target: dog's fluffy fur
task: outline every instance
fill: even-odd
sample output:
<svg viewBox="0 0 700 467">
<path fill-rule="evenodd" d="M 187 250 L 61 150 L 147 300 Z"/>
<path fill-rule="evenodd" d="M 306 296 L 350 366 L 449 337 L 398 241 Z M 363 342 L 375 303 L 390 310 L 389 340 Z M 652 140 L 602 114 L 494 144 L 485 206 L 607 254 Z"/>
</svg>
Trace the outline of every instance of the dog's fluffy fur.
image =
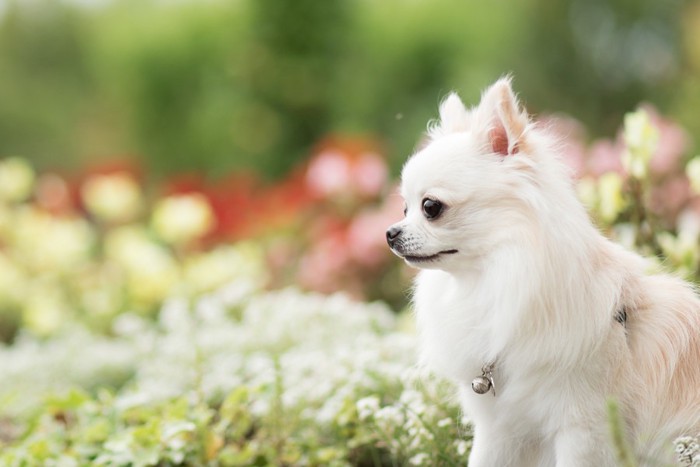
<svg viewBox="0 0 700 467">
<path fill-rule="evenodd" d="M 402 171 L 402 195 L 406 204 L 406 217 L 387 233 L 392 250 L 413 266 L 421 268 L 415 284 L 414 302 L 425 364 L 459 384 L 462 407 L 474 423 L 474 442 L 468 466 L 614 466 L 615 461 L 606 408 L 610 397 L 618 402 L 630 442 L 644 465 L 664 465 L 672 460 L 673 437 L 700 432 L 700 302 L 690 284 L 669 275 L 649 274 L 645 259 L 607 240 L 596 230 L 575 194 L 568 171 L 556 156 L 556 143 L 521 110 L 507 77 L 487 88 L 478 107 L 467 109 L 454 93 L 440 105 L 440 118 L 429 130 L 429 144 L 410 158 Z M 470 385 L 485 363 L 495 361 L 495 393 L 475 394 Z M 429 220 L 423 205 L 425 198 L 442 204 L 440 214 Z M 614 317 L 624 309 L 627 320 L 621 325 Z"/>
</svg>

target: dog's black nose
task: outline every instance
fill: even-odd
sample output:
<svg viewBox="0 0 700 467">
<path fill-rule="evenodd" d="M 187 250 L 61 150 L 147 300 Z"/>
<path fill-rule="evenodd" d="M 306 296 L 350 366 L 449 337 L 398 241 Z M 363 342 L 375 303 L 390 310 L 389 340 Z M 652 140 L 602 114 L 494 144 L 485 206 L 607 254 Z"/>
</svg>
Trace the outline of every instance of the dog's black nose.
<svg viewBox="0 0 700 467">
<path fill-rule="evenodd" d="M 397 238 L 401 235 L 402 231 L 401 227 L 393 226 L 386 231 L 386 236 L 389 246 L 393 247 Z"/>
</svg>

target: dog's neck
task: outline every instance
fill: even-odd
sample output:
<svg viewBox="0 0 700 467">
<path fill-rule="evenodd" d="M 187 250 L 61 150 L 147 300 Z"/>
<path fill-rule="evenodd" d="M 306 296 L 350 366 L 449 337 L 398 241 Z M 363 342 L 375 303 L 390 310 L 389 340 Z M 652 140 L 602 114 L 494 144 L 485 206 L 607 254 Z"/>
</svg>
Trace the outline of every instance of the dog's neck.
<svg viewBox="0 0 700 467">
<path fill-rule="evenodd" d="M 481 364 L 494 362 L 506 353 L 530 352 L 534 358 L 551 359 L 560 345 L 552 336 L 567 336 L 574 340 L 580 335 L 580 342 L 570 342 L 582 349 L 593 349 L 597 343 L 590 336 L 600 336 L 609 321 L 586 308 L 593 303 L 599 309 L 615 310 L 619 296 L 619 288 L 605 270 L 606 242 L 590 224 L 581 226 L 568 226 L 537 234 L 538 245 L 522 244 L 507 245 L 495 251 L 472 268 L 453 273 L 457 287 L 472 284 L 470 295 L 481 315 L 477 318 L 479 325 L 489 336 Z"/>
<path fill-rule="evenodd" d="M 498 355 L 491 360 L 484 363 L 481 367 L 481 373 L 473 378 L 471 385 L 473 391 L 478 394 L 482 395 L 490 393 L 495 397 L 497 396 L 497 375 Z M 611 321 L 611 326 L 622 326 L 625 330 L 627 334 L 627 307 L 624 303 L 619 305 Z"/>
</svg>

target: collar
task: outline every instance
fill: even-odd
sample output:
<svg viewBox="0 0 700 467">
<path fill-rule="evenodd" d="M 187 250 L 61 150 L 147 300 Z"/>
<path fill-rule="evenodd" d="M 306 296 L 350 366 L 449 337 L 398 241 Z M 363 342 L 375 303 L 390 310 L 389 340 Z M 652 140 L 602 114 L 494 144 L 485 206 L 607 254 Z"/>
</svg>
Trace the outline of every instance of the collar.
<svg viewBox="0 0 700 467">
<path fill-rule="evenodd" d="M 618 310 L 614 316 L 615 321 L 616 321 L 624 326 L 622 327 L 626 327 L 627 319 L 627 307 L 623 304 Z"/>
<path fill-rule="evenodd" d="M 482 374 L 473 379 L 472 384 L 472 389 L 478 394 L 485 394 L 492 390 L 494 397 L 496 396 L 495 381 L 494 383 L 493 372 L 495 368 L 496 360 L 486 363 L 482 368 Z M 626 330 L 627 326 L 627 307 L 623 304 L 617 311 L 614 316 L 614 320 L 621 324 Z"/>
</svg>

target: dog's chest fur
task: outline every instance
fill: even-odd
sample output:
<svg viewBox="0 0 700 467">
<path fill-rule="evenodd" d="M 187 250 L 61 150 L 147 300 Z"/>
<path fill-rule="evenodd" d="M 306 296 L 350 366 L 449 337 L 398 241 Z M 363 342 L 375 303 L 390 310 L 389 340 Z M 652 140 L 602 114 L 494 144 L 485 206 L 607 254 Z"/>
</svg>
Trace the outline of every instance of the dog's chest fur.
<svg viewBox="0 0 700 467">
<path fill-rule="evenodd" d="M 460 285 L 452 276 L 439 271 L 424 271 L 417 282 L 414 299 L 418 327 L 421 337 L 421 357 L 423 363 L 446 378 L 466 381 L 478 375 L 481 367 L 494 353 L 491 343 L 492 326 L 486 309 L 476 301 L 479 294 L 473 287 Z"/>
<path fill-rule="evenodd" d="M 599 386 L 590 392 L 605 395 L 611 382 L 603 373 L 609 365 L 604 356 L 611 354 L 605 343 L 577 354 L 573 361 L 562 362 L 568 358 L 564 349 L 576 343 L 574 338 L 565 338 L 564 333 L 554 327 L 547 333 L 534 332 L 527 321 L 536 310 L 515 310 L 506 308 L 528 305 L 507 298 L 523 295 L 506 283 L 501 290 L 477 273 L 471 278 L 459 278 L 440 271 L 422 271 L 416 283 L 414 302 L 421 341 L 421 359 L 423 364 L 459 385 L 462 390 L 462 402 L 476 420 L 482 417 L 501 418 L 522 424 L 524 433 L 535 429 L 544 434 L 558 428 L 549 424 L 558 418 L 551 416 L 560 411 L 571 409 L 570 391 L 585 386 Z M 495 382 L 497 398 L 491 392 L 482 395 L 472 392 L 470 385 L 473 378 L 480 376 L 483 364 L 495 362 Z M 611 322 L 611 333 L 616 331 L 612 326 L 620 324 Z"/>
</svg>

